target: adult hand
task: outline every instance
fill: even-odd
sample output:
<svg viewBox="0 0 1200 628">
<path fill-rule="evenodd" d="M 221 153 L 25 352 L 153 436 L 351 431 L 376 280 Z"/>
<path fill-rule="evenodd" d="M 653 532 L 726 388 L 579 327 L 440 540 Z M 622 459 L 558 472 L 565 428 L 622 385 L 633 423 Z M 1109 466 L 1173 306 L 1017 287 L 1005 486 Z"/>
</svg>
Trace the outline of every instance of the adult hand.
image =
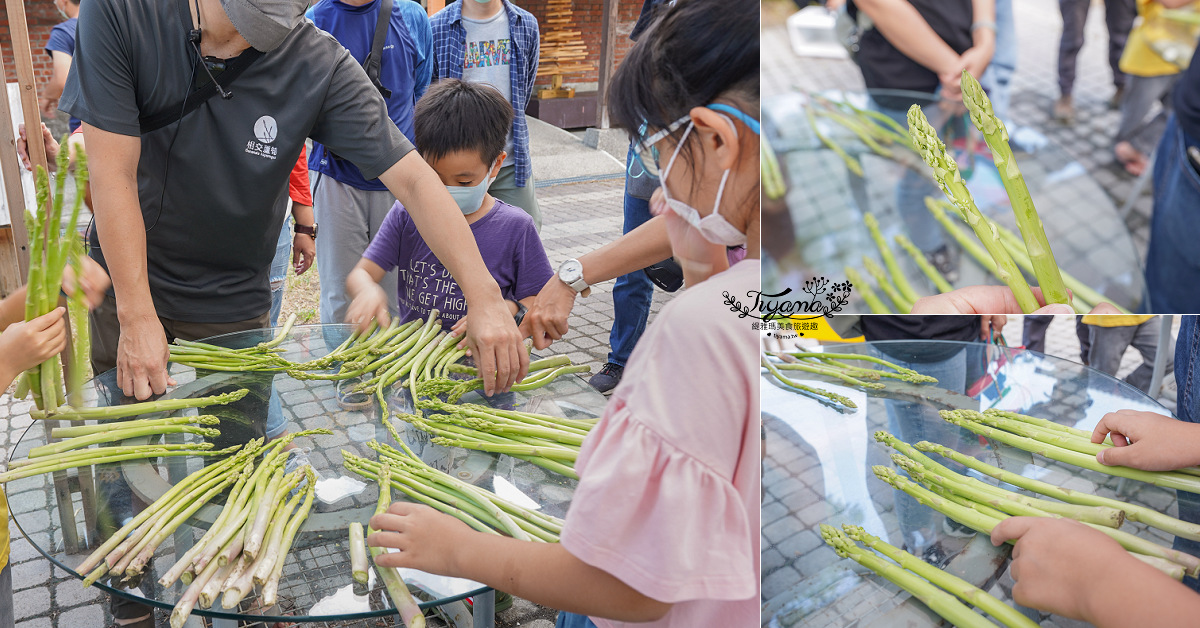
<svg viewBox="0 0 1200 628">
<path fill-rule="evenodd" d="M 74 295 L 77 288 L 82 288 L 89 309 L 94 309 L 104 300 L 105 294 L 111 283 L 109 276 L 101 265 L 87 256 L 82 258 L 83 276 L 82 281 L 76 282 L 73 268 L 69 265 L 64 268 L 62 289 L 69 297 Z"/>
<path fill-rule="evenodd" d="M 505 300 L 497 298 L 482 308 L 470 309 L 471 324 L 466 332 L 467 344 L 477 365 L 479 375 L 483 380 L 485 394 L 490 396 L 498 392 L 508 391 L 514 383 L 524 378 L 528 371 L 529 356 L 523 345 L 521 336 Z"/>
<path fill-rule="evenodd" d="M 986 70 L 992 59 L 994 52 L 994 46 L 982 45 L 978 45 L 968 49 L 961 55 L 960 60 L 963 65 L 965 70 L 978 80 Z"/>
<path fill-rule="evenodd" d="M 919 299 L 911 310 L 910 314 L 1023 314 L 1011 290 L 1005 286 L 969 286 L 949 292 Z M 1046 305 L 1039 288 L 1031 288 L 1034 295 L 1042 307 L 1031 314 L 1051 314 L 1074 315 L 1074 310 L 1071 306 L 1063 304 Z M 1120 314 L 1119 310 L 1107 303 L 1101 303 L 1092 310 L 1091 314 Z"/>
<path fill-rule="evenodd" d="M 131 396 L 140 401 L 165 392 L 168 386 L 177 384 L 169 375 L 167 369 L 169 354 L 165 333 L 161 324 L 154 315 L 149 317 L 134 318 L 129 321 L 122 320 L 118 345 L 117 370 L 117 381 L 124 395 Z"/>
<path fill-rule="evenodd" d="M 1019 604 L 1076 619 L 1085 619 L 1090 616 L 1091 597 L 1107 589 L 1105 579 L 1124 577 L 1137 572 L 1141 563 L 1108 536 L 1073 520 L 1035 517 L 1011 517 L 1000 522 L 992 531 L 991 540 L 995 546 L 1016 539 L 1009 572 L 1015 582 L 1012 593 L 1015 601 Z"/>
<path fill-rule="evenodd" d="M 65 308 L 58 307 L 48 313 L 28 321 L 17 322 L 10 325 L 0 334 L 0 353 L 8 363 L 2 366 L 13 368 L 13 376 L 38 365 L 63 351 L 67 343 L 65 316 Z"/>
<path fill-rule="evenodd" d="M 990 340 L 992 336 L 999 336 L 1007 322 L 1007 315 L 983 315 L 981 318 L 981 328 L 980 339 L 984 341 Z"/>
<path fill-rule="evenodd" d="M 40 109 L 44 116 L 48 118 L 55 118 L 57 115 L 57 111 L 59 103 L 59 98 L 43 98 L 39 98 Z"/>
<path fill-rule="evenodd" d="M 369 523 L 370 527 L 379 531 L 368 535 L 367 542 L 369 546 L 395 549 L 400 551 L 384 553 L 376 559 L 377 564 L 384 567 L 400 567 L 417 569 L 430 573 L 451 576 L 461 573 L 461 556 L 471 561 L 470 538 L 475 532 L 462 521 L 426 506 L 405 502 L 394 502 L 386 512 L 372 517 Z"/>
<path fill-rule="evenodd" d="M 376 320 L 380 328 L 387 327 L 390 323 L 390 316 L 387 295 L 383 288 L 377 284 L 371 283 L 359 291 L 348 307 L 345 322 L 354 325 L 357 332 L 365 332 L 372 320 Z"/>
<path fill-rule="evenodd" d="M 316 254 L 315 249 L 315 241 L 310 235 L 298 233 L 294 235 L 292 249 L 292 262 L 295 273 L 298 276 L 304 274 L 314 263 Z"/>
<path fill-rule="evenodd" d="M 1170 471 L 1200 464 L 1200 425 L 1177 420 L 1152 412 L 1129 410 L 1120 410 L 1105 415 L 1094 429 L 1091 439 L 1092 443 L 1102 443 L 1106 437 L 1111 437 L 1114 447 L 1098 452 L 1097 459 L 1101 464 L 1126 466 L 1149 471 Z"/>
<path fill-rule="evenodd" d="M 41 122 L 42 139 L 47 157 L 47 168 L 51 171 L 56 170 L 56 161 L 59 149 L 59 145 L 45 124 Z M 26 170 L 33 170 L 28 154 L 28 140 L 24 124 L 18 124 L 17 151 L 23 165 Z"/>
<path fill-rule="evenodd" d="M 941 89 L 940 95 L 944 100 L 954 102 L 961 102 L 962 98 L 961 91 L 961 75 L 963 70 L 966 66 L 966 62 L 961 55 L 953 63 L 949 64 L 942 68 L 937 72 Z"/>
<path fill-rule="evenodd" d="M 578 293 L 556 276 L 551 277 L 538 294 L 533 305 L 529 307 L 520 327 L 521 334 L 526 337 L 531 337 L 535 350 L 543 350 L 550 346 L 552 342 L 561 339 L 569 330 L 568 319 Z"/>
</svg>

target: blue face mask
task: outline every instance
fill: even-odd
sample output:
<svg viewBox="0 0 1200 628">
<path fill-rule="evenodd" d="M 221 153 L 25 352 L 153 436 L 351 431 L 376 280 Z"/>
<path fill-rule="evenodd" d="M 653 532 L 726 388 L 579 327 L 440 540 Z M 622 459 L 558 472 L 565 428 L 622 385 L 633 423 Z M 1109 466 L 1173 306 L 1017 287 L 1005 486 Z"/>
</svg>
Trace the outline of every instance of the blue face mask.
<svg viewBox="0 0 1200 628">
<path fill-rule="evenodd" d="M 486 177 L 478 184 L 470 187 L 456 186 L 446 186 L 447 190 L 455 201 L 464 215 L 470 215 L 481 209 L 486 192 L 495 178 Z M 489 166 L 488 173 L 493 169 Z"/>
</svg>

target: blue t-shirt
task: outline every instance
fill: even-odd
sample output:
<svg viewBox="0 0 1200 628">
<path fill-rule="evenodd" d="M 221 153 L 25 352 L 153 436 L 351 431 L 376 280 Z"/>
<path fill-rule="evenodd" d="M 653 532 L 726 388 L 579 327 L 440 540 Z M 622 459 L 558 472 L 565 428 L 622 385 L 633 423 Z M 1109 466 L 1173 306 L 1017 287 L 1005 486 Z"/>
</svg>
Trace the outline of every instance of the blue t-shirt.
<svg viewBox="0 0 1200 628">
<path fill-rule="evenodd" d="M 413 113 L 416 102 L 428 87 L 432 71 L 432 34 L 428 18 L 420 4 L 411 0 L 394 0 L 391 19 L 384 45 L 379 78 L 384 87 L 391 90 L 391 97 L 386 99 L 389 116 L 404 135 L 411 140 L 413 136 Z M 352 6 L 337 0 L 321 0 L 305 14 L 315 25 L 338 40 L 360 64 L 371 51 L 381 0 L 374 0 L 362 6 Z M 309 168 L 353 187 L 365 190 L 385 190 L 385 186 L 376 179 L 367 180 L 353 164 L 346 160 L 336 158 L 322 145 L 315 143 L 309 157 Z"/>
<path fill-rule="evenodd" d="M 77 18 L 71 18 L 53 27 L 45 47 L 45 52 L 53 58 L 52 52 L 57 51 L 73 57 L 75 52 Z M 73 133 L 81 124 L 80 120 L 72 116 L 68 126 Z"/>
<path fill-rule="evenodd" d="M 448 329 L 467 312 L 465 298 L 458 284 L 429 248 L 406 210 L 396 202 L 362 256 L 388 271 L 398 268 L 397 290 L 401 323 L 427 317 L 431 309 L 438 308 L 444 328 Z M 485 265 L 497 283 L 504 299 L 518 301 L 537 294 L 554 274 L 531 217 L 521 209 L 498 200 L 489 212 L 470 226 Z"/>
</svg>

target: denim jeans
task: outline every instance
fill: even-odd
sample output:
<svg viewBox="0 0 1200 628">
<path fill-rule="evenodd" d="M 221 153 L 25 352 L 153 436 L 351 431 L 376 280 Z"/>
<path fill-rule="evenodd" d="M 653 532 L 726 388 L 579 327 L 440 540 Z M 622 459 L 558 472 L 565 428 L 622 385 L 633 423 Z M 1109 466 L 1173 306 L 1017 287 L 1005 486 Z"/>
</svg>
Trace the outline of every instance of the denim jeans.
<svg viewBox="0 0 1200 628">
<path fill-rule="evenodd" d="M 995 115 L 1002 120 L 1007 119 L 1011 93 L 1010 83 L 1017 64 L 1017 43 L 1012 4 L 1012 0 L 995 0 L 995 17 L 996 27 L 994 52 L 991 62 L 980 81 L 990 97 Z"/>
<path fill-rule="evenodd" d="M 1195 423 L 1200 421 L 1200 338 L 1200 325 L 1195 315 L 1181 316 L 1181 325 L 1177 337 L 1175 353 L 1175 374 L 1178 394 L 1176 414 L 1180 420 Z M 1188 492 L 1177 491 L 1179 519 L 1190 522 L 1200 523 L 1200 495 Z M 1176 536 L 1173 548 L 1194 555 L 1200 555 L 1200 543 Z M 1200 580 L 1185 576 L 1183 583 L 1195 590 L 1200 592 Z"/>
<path fill-rule="evenodd" d="M 646 327 L 653 296 L 653 284 L 645 273 L 640 269 L 617 278 L 613 290 L 614 318 L 610 336 L 610 352 L 606 361 L 624 366 Z M 648 200 L 630 195 L 631 183 L 627 174 L 623 206 L 624 216 L 623 233 L 628 233 L 651 218 Z M 627 173 L 637 159 L 631 146 L 627 154 Z M 642 171 L 640 176 L 649 176 Z"/>
<path fill-rule="evenodd" d="M 586 616 L 568 612 L 560 611 L 556 619 L 555 628 L 597 628 L 595 623 L 591 621 L 591 619 Z"/>
<path fill-rule="evenodd" d="M 291 257 L 291 249 L 293 237 L 290 227 L 291 220 L 286 218 L 280 234 L 275 255 L 272 261 L 269 279 L 272 293 L 272 298 L 269 318 L 271 327 L 277 326 L 280 313 L 287 272 Z"/>
<path fill-rule="evenodd" d="M 1169 314 L 1200 312 L 1200 292 L 1195 288 L 1200 282 L 1200 248 L 1195 245 L 1200 236 L 1200 175 L 1187 156 L 1187 148 L 1200 143 L 1183 132 L 1176 118 L 1172 115 L 1157 149 L 1153 171 L 1153 191 L 1154 201 L 1145 273 L 1147 297 L 1143 300 L 1141 311 L 1146 313 Z"/>
</svg>

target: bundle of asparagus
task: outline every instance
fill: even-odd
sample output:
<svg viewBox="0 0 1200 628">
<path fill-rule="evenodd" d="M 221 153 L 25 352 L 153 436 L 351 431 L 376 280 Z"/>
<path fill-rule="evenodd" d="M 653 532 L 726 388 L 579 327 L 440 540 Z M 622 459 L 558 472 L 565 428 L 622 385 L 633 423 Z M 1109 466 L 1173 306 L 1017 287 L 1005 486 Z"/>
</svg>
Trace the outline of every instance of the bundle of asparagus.
<svg viewBox="0 0 1200 628">
<path fill-rule="evenodd" d="M 556 542 L 563 526 L 561 520 L 523 507 L 508 501 L 490 492 L 430 467 L 405 445 L 389 421 L 384 422 L 403 451 L 373 440 L 367 445 L 377 452 L 380 461 L 372 461 L 343 450 L 344 465 L 347 469 L 372 480 L 390 476 L 392 487 L 402 492 L 416 502 L 424 504 L 462 520 L 474 529 L 493 534 L 505 534 L 522 540 Z"/>
<path fill-rule="evenodd" d="M 974 125 L 982 132 L 992 152 L 994 161 L 1011 203 L 1027 249 L 1031 269 L 1035 275 L 1046 303 L 1070 303 L 1070 299 L 1027 187 L 1015 162 L 1004 125 L 994 114 L 989 100 L 975 79 L 964 70 L 962 80 L 964 100 Z M 961 217 L 974 231 L 991 259 L 994 274 L 1011 289 L 1022 310 L 1029 313 L 1040 307 L 1008 249 L 1004 245 L 994 224 L 979 211 L 959 173 L 956 161 L 952 158 L 917 104 L 908 111 L 909 133 L 924 161 L 932 168 L 936 180 Z"/>
<path fill-rule="evenodd" d="M 961 628 L 976 628 L 995 627 L 993 623 L 971 610 L 966 604 L 972 605 L 987 613 L 993 619 L 1010 628 L 1035 628 L 1038 624 L 983 590 L 867 533 L 862 527 L 843 524 L 844 533 L 827 524 L 820 524 L 821 536 L 841 557 L 850 558 L 910 593 L 943 618 Z M 866 548 L 859 547 L 854 541 L 862 543 Z M 892 560 L 882 558 L 871 549 Z"/>
<path fill-rule="evenodd" d="M 863 174 L 861 164 L 847 153 L 844 149 L 821 131 L 818 125 L 818 118 L 829 121 L 847 130 L 863 144 L 869 151 L 886 158 L 894 158 L 893 146 L 914 151 L 914 147 L 905 129 L 893 119 L 879 112 L 854 106 L 849 100 L 834 101 L 812 92 L 809 97 L 806 113 L 813 131 L 821 142 L 841 157 L 851 171 L 859 176 Z"/>
<path fill-rule="evenodd" d="M 577 420 L 533 413 L 496 409 L 474 404 L 457 405 L 433 399 L 423 399 L 417 402 L 417 408 L 435 411 L 421 416 L 397 413 L 397 417 L 434 436 L 432 442 L 436 444 L 510 455 L 574 479 L 578 479 L 573 466 L 584 439 L 595 424 L 595 420 Z"/>
<path fill-rule="evenodd" d="M 66 232 L 61 229 L 63 213 L 65 182 L 68 175 L 69 151 L 63 150 L 58 154 L 54 192 L 48 212 L 35 213 L 27 210 L 25 214 L 26 230 L 30 237 L 30 256 L 25 308 L 25 317 L 27 321 L 50 312 L 57 307 L 65 268 L 70 262 L 78 282 L 82 275 L 82 242 L 75 230 L 81 210 L 88 177 L 86 157 L 81 149 L 78 153 L 74 180 L 76 192 Z M 67 400 L 63 388 L 62 364 L 56 356 L 18 377 L 15 398 L 22 399 L 31 391 L 36 407 L 52 413 Z M 90 339 L 87 334 L 87 307 L 82 290 L 77 289 L 68 301 L 69 317 L 76 334 L 72 342 L 71 391 L 72 403 L 79 403 L 82 387 L 90 356 Z M 35 173 L 37 208 L 45 208 L 50 192 L 49 176 L 42 167 L 38 166 Z"/>
<path fill-rule="evenodd" d="M 407 628 L 424 628 L 426 623 L 421 609 L 396 569 L 379 565 L 378 557 L 386 552 L 381 548 L 373 546 L 369 548 L 375 568 L 386 588 L 396 610 Z M 391 502 L 391 482 L 382 479 L 391 477 L 390 458 L 381 457 L 381 466 L 377 478 L 379 485 L 379 495 L 375 515 L 379 515 L 386 512 Z M 358 527 L 359 541 L 361 545 L 361 523 Z M 352 544 L 354 544 L 354 527 L 351 531 Z M 360 582 L 365 582 L 366 578 L 364 563 L 363 578 Z M 371 534 L 379 531 L 371 529 Z M 352 545 L 352 555 L 355 551 Z"/>
<path fill-rule="evenodd" d="M 896 379 L 916 384 L 937 383 L 937 379 L 877 357 L 863 354 L 815 352 L 766 352 L 761 357 L 761 363 L 776 380 L 788 387 L 828 398 L 849 408 L 856 408 L 853 402 L 843 396 L 803 385 L 786 377 L 782 371 L 795 370 L 836 378 L 850 385 L 868 389 L 881 389 L 886 386 L 878 381 L 882 378 Z M 852 365 L 846 361 L 859 361 L 886 367 L 891 371 Z M 767 356 L 777 358 L 778 362 L 769 360 Z"/>
<path fill-rule="evenodd" d="M 1096 453 L 1109 445 L 1091 443 L 1089 434 L 1049 422 L 1014 413 L 991 411 L 986 413 L 964 410 L 944 410 L 939 413 L 944 420 L 988 438 L 1050 459 L 1109 475 L 1137 480 L 1166 488 L 1200 493 L 1200 468 L 1161 472 L 1144 471 L 1127 467 L 1103 465 L 1096 460 Z"/>
</svg>

